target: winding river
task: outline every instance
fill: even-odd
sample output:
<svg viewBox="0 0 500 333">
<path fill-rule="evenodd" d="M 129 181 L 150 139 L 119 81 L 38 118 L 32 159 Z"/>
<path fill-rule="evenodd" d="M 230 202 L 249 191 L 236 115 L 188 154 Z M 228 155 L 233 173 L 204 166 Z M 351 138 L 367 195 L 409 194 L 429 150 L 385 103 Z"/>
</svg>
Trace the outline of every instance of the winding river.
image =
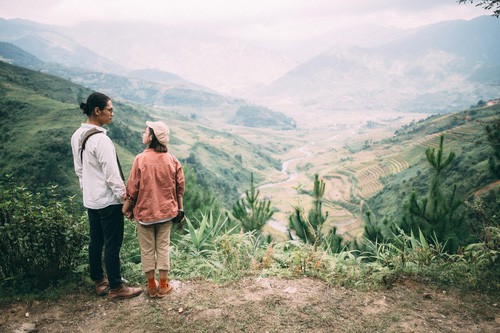
<svg viewBox="0 0 500 333">
<path fill-rule="evenodd" d="M 285 184 L 294 180 L 299 176 L 295 170 L 291 173 L 288 171 L 289 167 L 289 164 L 293 162 L 305 159 L 307 157 L 311 156 L 313 153 L 310 151 L 306 150 L 306 145 L 304 145 L 304 146 L 298 149 L 304 156 L 294 158 L 287 160 L 282 163 L 282 168 L 281 173 L 287 175 L 287 179 L 283 181 L 274 183 L 272 182 L 264 184 L 258 187 L 257 189 L 260 189 L 272 187 L 278 187 L 283 184 Z"/>
</svg>

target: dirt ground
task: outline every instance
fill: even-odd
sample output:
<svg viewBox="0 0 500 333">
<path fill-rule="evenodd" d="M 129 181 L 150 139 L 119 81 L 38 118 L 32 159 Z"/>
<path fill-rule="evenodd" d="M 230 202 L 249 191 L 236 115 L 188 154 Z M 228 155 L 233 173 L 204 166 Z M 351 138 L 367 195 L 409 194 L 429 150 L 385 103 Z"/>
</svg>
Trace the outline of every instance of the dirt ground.
<svg viewBox="0 0 500 333">
<path fill-rule="evenodd" d="M 398 281 L 390 290 L 366 292 L 338 287 L 332 287 L 319 280 L 309 278 L 291 279 L 249 277 L 224 286 L 205 281 L 173 281 L 176 290 L 164 299 L 150 299 L 144 294 L 136 298 L 112 302 L 106 298 L 93 295 L 90 289 L 68 295 L 56 301 L 41 301 L 17 302 L 0 307 L 0 332 L 228 332 L 455 332 L 500 332 L 500 317 L 498 301 L 489 296 L 472 294 L 460 295 L 454 292 L 444 291 L 409 280 Z"/>
</svg>

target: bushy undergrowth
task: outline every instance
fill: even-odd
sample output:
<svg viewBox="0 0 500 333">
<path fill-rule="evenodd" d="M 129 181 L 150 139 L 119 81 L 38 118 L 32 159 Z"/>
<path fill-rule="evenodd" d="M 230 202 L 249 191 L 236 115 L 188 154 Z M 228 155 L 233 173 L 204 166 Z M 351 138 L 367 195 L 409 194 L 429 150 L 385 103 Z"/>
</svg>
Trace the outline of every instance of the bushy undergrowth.
<svg viewBox="0 0 500 333">
<path fill-rule="evenodd" d="M 87 225 L 76 206 L 71 201 L 63 202 L 55 200 L 55 187 L 50 189 L 48 204 L 42 204 L 48 200 L 41 193 L 33 194 L 24 187 L 15 185 L 9 178 L 0 181 L 0 284 L 2 290 L 19 289 L 28 292 L 54 284 L 63 279 L 67 278 L 70 273 L 77 271 L 82 262 L 82 249 L 87 240 Z"/>
<path fill-rule="evenodd" d="M 456 288 L 469 291 L 474 290 L 490 293 L 498 293 L 500 270 L 498 259 L 500 239 L 500 228 L 488 227 L 488 242 L 470 244 L 457 253 L 450 254 L 443 250 L 446 245 L 439 242 L 429 243 L 423 235 L 406 234 L 402 229 L 396 238 L 396 242 L 378 244 L 364 239 L 363 252 L 353 250 L 334 253 L 296 239 L 280 242 L 271 241 L 256 231 L 245 233 L 224 214 L 215 215 L 208 213 L 192 221 L 188 218 L 180 230 L 174 225 L 171 240 L 171 278 L 184 280 L 207 279 L 221 283 L 227 282 L 250 275 L 289 278 L 308 276 L 318 278 L 332 285 L 351 287 L 362 289 L 377 289 L 390 287 L 401 277 L 408 277 L 448 288 Z M 14 287 L 28 293 L 38 292 L 50 285 L 56 285 L 58 281 L 83 274 L 84 279 L 88 280 L 87 248 L 86 243 L 88 235 L 87 219 L 72 204 L 55 201 L 45 206 L 40 203 L 40 194 L 32 194 L 22 187 L 2 184 L 0 202 L 0 249 L 2 253 L 0 260 L 0 284 L 6 290 Z M 144 284 L 135 222 L 126 221 L 124 242 L 121 253 L 123 277 L 132 283 Z"/>
<path fill-rule="evenodd" d="M 366 290 L 373 289 L 390 288 L 399 278 L 408 277 L 448 288 L 455 288 L 468 291 L 474 290 L 490 293 L 498 293 L 500 270 L 498 259 L 500 235 L 500 229 L 491 227 L 492 242 L 467 245 L 461 253 L 449 254 L 444 251 L 444 244 L 429 244 L 422 235 L 407 235 L 401 229 L 396 243 L 378 244 L 365 239 L 366 252 L 352 251 L 343 251 L 339 253 L 332 253 L 298 240 L 292 240 L 280 242 L 269 241 L 257 232 L 242 232 L 230 224 L 226 216 L 213 216 L 209 214 L 196 223 L 200 228 L 194 228 L 191 222 L 187 221 L 185 229 L 175 236 L 171 248 L 171 277 L 184 280 L 208 279 L 216 282 L 223 283 L 251 275 L 291 278 L 307 276 L 318 278 L 332 285 L 357 288 Z M 144 278 L 140 277 L 142 283 Z"/>
<path fill-rule="evenodd" d="M 407 276 L 430 283 L 450 287 L 454 287 L 464 290 L 474 290 L 498 294 L 500 285 L 498 278 L 500 274 L 500 266 L 498 260 L 500 245 L 500 229 L 491 226 L 492 242 L 473 243 L 466 246 L 458 253 L 451 254 L 445 251 L 445 245 L 436 240 L 431 245 L 422 234 L 416 235 L 407 235 L 403 230 L 394 238 L 397 242 L 378 244 L 365 240 L 365 244 L 371 251 L 365 253 L 366 257 L 376 263 L 388 268 L 388 274 L 384 276 L 383 282 L 389 285 L 401 276 Z"/>
</svg>

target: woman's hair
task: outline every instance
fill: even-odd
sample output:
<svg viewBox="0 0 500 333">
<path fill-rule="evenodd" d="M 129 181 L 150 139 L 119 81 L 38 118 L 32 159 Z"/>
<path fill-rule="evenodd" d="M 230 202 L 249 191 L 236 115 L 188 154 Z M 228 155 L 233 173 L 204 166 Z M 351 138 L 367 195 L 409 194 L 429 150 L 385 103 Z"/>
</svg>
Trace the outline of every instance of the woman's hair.
<svg viewBox="0 0 500 333">
<path fill-rule="evenodd" d="M 148 127 L 149 131 L 153 138 L 148 147 L 151 148 L 152 148 L 157 152 L 161 152 L 165 153 L 168 152 L 168 148 L 160 143 L 156 137 L 155 133 L 154 135 L 154 131 L 152 128 Z"/>
<path fill-rule="evenodd" d="M 104 94 L 98 92 L 94 92 L 88 96 L 87 101 L 86 103 L 80 103 L 80 109 L 82 109 L 84 114 L 86 114 L 89 118 L 92 114 L 92 111 L 97 107 L 101 110 L 105 109 L 110 98 Z"/>
</svg>

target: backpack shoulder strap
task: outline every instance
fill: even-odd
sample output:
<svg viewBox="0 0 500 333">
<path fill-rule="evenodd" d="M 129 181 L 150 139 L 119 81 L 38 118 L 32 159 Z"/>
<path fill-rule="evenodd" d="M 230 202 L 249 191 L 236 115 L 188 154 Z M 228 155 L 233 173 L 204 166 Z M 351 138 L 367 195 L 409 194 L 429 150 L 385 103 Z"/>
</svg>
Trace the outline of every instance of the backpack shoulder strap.
<svg viewBox="0 0 500 333">
<path fill-rule="evenodd" d="M 99 130 L 98 129 L 94 127 L 86 132 L 85 133 L 81 140 L 80 157 L 81 161 L 83 161 L 83 151 L 85 148 L 87 140 L 93 135 L 100 133 L 103 133 L 103 131 Z"/>
<path fill-rule="evenodd" d="M 96 128 L 92 128 L 86 132 L 82 138 L 80 152 L 80 158 L 82 162 L 83 160 L 83 151 L 85 147 L 87 141 L 91 136 L 99 133 L 103 133 L 103 131 L 99 130 Z M 117 154 L 116 157 L 121 179 L 125 181 L 124 176 L 119 159 Z"/>
</svg>

